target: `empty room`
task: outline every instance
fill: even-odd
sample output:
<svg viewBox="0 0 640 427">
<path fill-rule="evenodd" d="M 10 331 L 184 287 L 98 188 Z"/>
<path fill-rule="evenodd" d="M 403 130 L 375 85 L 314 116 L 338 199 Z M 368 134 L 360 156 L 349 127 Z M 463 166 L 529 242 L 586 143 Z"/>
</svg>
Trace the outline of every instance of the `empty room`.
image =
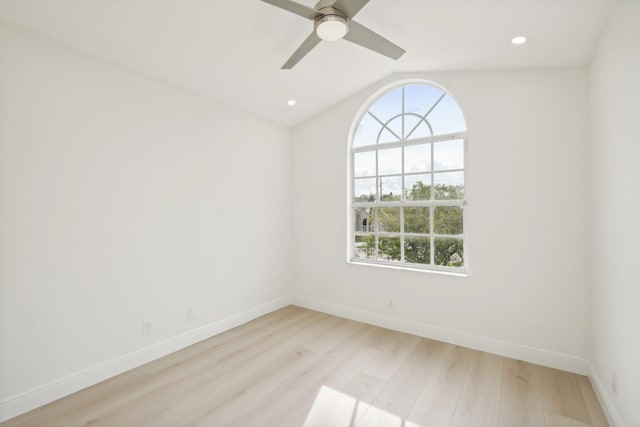
<svg viewBox="0 0 640 427">
<path fill-rule="evenodd" d="M 639 427 L 640 417 L 640 281 L 632 268 L 640 258 L 640 133 L 640 0 L 0 0 L 0 427 L 142 426 L 497 427 Z"/>
</svg>

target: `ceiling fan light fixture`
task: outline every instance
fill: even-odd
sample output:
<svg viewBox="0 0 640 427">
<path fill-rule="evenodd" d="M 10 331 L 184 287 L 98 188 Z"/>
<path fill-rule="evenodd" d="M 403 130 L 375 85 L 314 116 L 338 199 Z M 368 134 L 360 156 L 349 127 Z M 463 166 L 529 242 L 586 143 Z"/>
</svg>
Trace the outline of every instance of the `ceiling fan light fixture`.
<svg viewBox="0 0 640 427">
<path fill-rule="evenodd" d="M 315 19 L 314 27 L 317 35 L 320 39 L 327 41 L 333 41 L 341 39 L 347 34 L 349 27 L 347 18 L 338 14 L 326 14 L 328 15 L 323 15 Z"/>
<path fill-rule="evenodd" d="M 528 40 L 529 39 L 525 36 L 519 35 L 521 36 L 516 36 L 512 38 L 511 43 L 515 45 L 521 45 L 525 44 Z"/>
</svg>

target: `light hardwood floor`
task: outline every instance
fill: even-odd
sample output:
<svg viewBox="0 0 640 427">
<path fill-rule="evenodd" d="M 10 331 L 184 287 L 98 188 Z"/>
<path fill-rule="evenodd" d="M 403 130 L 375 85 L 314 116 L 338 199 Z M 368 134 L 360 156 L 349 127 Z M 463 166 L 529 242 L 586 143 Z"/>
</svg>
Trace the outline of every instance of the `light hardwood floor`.
<svg viewBox="0 0 640 427">
<path fill-rule="evenodd" d="M 342 426 L 417 427 L 461 426 L 539 427 L 603 427 L 607 423 L 589 382 L 585 377 L 344 319 L 317 312 L 290 306 L 202 342 L 3 423 L 1 427 L 32 426 L 242 426 L 312 426 L 319 427 Z"/>
</svg>

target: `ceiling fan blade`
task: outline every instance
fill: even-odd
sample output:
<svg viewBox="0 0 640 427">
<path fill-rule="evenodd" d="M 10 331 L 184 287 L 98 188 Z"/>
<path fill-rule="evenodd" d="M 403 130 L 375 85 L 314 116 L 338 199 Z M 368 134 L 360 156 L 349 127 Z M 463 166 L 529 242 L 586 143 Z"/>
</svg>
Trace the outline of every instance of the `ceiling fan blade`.
<svg viewBox="0 0 640 427">
<path fill-rule="evenodd" d="M 405 52 L 405 50 L 374 32 L 354 21 L 349 21 L 349 31 L 344 37 L 344 39 L 374 51 L 395 60 L 399 59 Z"/>
<path fill-rule="evenodd" d="M 318 15 L 318 11 L 302 4 L 300 4 L 290 0 L 261 0 L 264 2 L 280 8 L 295 14 L 306 18 L 312 20 Z"/>
<path fill-rule="evenodd" d="M 332 5 L 337 9 L 345 13 L 348 18 L 351 19 L 370 1 L 368 0 L 338 0 Z"/>
<path fill-rule="evenodd" d="M 290 69 L 294 66 L 322 40 L 317 36 L 315 32 L 312 32 L 287 61 L 280 69 Z"/>
</svg>

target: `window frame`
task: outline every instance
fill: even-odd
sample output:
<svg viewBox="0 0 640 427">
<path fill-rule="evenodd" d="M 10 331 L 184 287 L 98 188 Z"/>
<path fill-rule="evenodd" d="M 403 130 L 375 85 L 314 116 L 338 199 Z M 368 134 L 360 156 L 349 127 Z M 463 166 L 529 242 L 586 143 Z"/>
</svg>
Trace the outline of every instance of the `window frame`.
<svg viewBox="0 0 640 427">
<path fill-rule="evenodd" d="M 348 235 L 347 262 L 353 264 L 385 267 L 408 270 L 466 276 L 469 271 L 468 232 L 468 147 L 468 127 L 459 103 L 445 88 L 433 82 L 422 80 L 412 80 L 394 83 L 381 89 L 364 103 L 354 121 L 349 135 L 348 148 L 348 167 L 347 216 Z M 425 118 L 446 95 L 459 107 L 465 124 L 465 131 L 434 135 L 408 140 L 401 138 L 394 142 L 379 142 L 381 135 L 391 121 L 406 114 L 404 110 L 404 91 L 401 111 L 390 118 L 385 123 L 373 116 L 380 123 L 381 127 L 375 142 L 368 145 L 353 147 L 356 131 L 360 123 L 376 102 L 393 91 L 410 85 L 427 85 L 442 91 L 442 95 L 424 116 Z M 376 180 L 376 201 L 355 201 L 355 155 L 363 152 L 375 152 L 375 174 L 371 176 L 358 176 L 357 179 L 372 178 Z M 359 208 L 370 208 L 376 213 L 376 208 L 399 208 L 400 232 L 386 232 L 378 230 L 378 222 L 376 214 L 372 213 L 368 223 L 369 231 L 358 231 L 356 227 L 356 216 L 354 211 Z M 437 171 L 434 167 L 434 147 L 438 142 L 462 140 L 463 149 L 462 168 Z M 462 239 L 463 257 L 463 265 L 458 267 L 435 265 L 435 240 L 439 238 Z M 462 211 L 462 234 L 451 235 L 434 233 L 434 212 L 437 207 L 460 207 Z M 438 173 L 451 173 L 462 172 L 464 195 L 462 199 L 435 200 L 435 178 Z M 405 147 L 415 146 L 429 144 L 430 150 L 430 167 L 428 172 L 405 172 Z M 405 196 L 405 176 L 430 174 L 431 199 L 427 200 L 403 200 Z M 404 211 L 408 207 L 429 207 L 429 222 L 428 233 L 409 233 L 404 230 L 405 226 Z M 430 260 L 429 264 L 407 262 L 405 255 L 405 237 L 429 238 L 430 242 L 429 252 Z M 401 173 L 379 174 L 379 160 L 378 151 L 401 147 Z M 384 260 L 377 258 L 380 236 L 400 238 L 400 260 Z M 381 201 L 380 179 L 386 177 L 401 177 L 402 189 L 400 200 L 394 201 Z M 376 259 L 356 258 L 356 236 L 374 236 Z"/>
</svg>

